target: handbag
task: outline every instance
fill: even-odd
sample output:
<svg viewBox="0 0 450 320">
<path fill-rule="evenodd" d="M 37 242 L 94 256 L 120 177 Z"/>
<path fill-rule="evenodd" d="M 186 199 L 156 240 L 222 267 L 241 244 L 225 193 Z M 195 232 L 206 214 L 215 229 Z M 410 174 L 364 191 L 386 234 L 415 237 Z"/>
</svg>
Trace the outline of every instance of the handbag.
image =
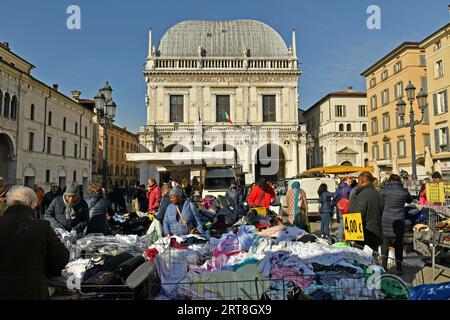
<svg viewBox="0 0 450 320">
<path fill-rule="evenodd" d="M 344 213 L 342 214 L 347 214 L 349 210 L 349 200 L 345 198 L 343 198 L 339 200 L 336 205 L 340 212 Z"/>
</svg>

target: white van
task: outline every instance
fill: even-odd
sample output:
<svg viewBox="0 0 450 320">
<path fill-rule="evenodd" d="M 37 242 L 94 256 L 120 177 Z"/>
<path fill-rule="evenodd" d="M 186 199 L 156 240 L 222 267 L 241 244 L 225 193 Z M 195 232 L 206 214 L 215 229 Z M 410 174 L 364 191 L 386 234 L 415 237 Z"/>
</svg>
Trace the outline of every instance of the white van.
<svg viewBox="0 0 450 320">
<path fill-rule="evenodd" d="M 300 187 L 305 191 L 308 203 L 308 216 L 318 217 L 320 216 L 319 207 L 319 198 L 318 191 L 319 187 L 323 182 L 328 186 L 328 191 L 333 193 L 336 191 L 337 185 L 334 179 L 325 177 L 319 177 L 315 178 L 305 178 L 289 180 L 287 182 L 287 187 L 286 192 L 291 189 L 292 183 L 296 181 L 300 182 Z M 286 196 L 284 195 L 281 200 L 283 211 L 287 210 Z"/>
<path fill-rule="evenodd" d="M 216 197 L 220 195 L 224 196 L 226 192 L 229 188 L 232 181 L 237 180 L 235 170 L 232 168 L 225 168 L 219 167 L 221 168 L 206 168 L 206 172 L 204 178 L 202 197 L 204 198 L 209 195 L 215 196 Z"/>
</svg>

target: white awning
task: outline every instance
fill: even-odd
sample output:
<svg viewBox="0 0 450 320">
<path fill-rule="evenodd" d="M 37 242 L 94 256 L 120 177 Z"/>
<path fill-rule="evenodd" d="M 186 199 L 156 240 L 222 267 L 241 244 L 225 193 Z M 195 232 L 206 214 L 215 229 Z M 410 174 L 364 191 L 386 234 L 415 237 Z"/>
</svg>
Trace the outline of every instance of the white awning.
<svg viewBox="0 0 450 320">
<path fill-rule="evenodd" d="M 163 167 L 184 166 L 188 166 L 192 167 L 196 166 L 213 165 L 231 165 L 235 164 L 235 153 L 232 151 L 198 151 L 194 152 L 171 152 L 149 153 L 126 153 L 126 160 L 132 162 L 146 163 L 154 166 Z"/>
</svg>

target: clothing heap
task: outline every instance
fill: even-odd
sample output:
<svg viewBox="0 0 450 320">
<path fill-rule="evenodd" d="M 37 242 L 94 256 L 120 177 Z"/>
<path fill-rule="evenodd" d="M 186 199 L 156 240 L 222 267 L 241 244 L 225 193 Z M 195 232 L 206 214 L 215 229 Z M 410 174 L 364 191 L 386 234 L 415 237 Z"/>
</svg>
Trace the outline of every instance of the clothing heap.
<svg viewBox="0 0 450 320">
<path fill-rule="evenodd" d="M 260 231 L 253 225 L 241 225 L 235 233 L 229 232 L 218 238 L 211 237 L 209 241 L 199 236 L 168 237 L 159 239 L 150 248 L 162 288 L 155 299 L 309 299 L 368 299 L 384 295 L 379 289 L 368 289 L 366 272 L 375 268 L 371 250 L 367 247 L 363 250 L 346 246 L 331 246 L 325 241 L 297 228 L 280 225 Z"/>
</svg>

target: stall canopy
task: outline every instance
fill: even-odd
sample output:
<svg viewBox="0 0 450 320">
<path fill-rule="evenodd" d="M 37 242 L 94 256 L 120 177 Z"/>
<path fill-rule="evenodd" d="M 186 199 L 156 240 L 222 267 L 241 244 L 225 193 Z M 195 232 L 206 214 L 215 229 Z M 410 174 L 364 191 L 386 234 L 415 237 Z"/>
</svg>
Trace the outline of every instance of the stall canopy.
<svg viewBox="0 0 450 320">
<path fill-rule="evenodd" d="M 365 171 L 373 172 L 373 168 L 371 167 L 366 167 L 344 166 L 339 166 L 335 165 L 337 166 L 332 166 L 313 168 L 305 171 L 302 173 L 309 173 L 318 172 L 324 174 L 346 174 Z"/>
<path fill-rule="evenodd" d="M 127 161 L 143 163 L 158 167 L 174 167 L 187 166 L 191 167 L 218 166 L 227 166 L 235 164 L 235 153 L 232 151 L 198 151 L 194 152 L 170 152 L 148 153 L 126 153 L 126 159 Z"/>
</svg>

